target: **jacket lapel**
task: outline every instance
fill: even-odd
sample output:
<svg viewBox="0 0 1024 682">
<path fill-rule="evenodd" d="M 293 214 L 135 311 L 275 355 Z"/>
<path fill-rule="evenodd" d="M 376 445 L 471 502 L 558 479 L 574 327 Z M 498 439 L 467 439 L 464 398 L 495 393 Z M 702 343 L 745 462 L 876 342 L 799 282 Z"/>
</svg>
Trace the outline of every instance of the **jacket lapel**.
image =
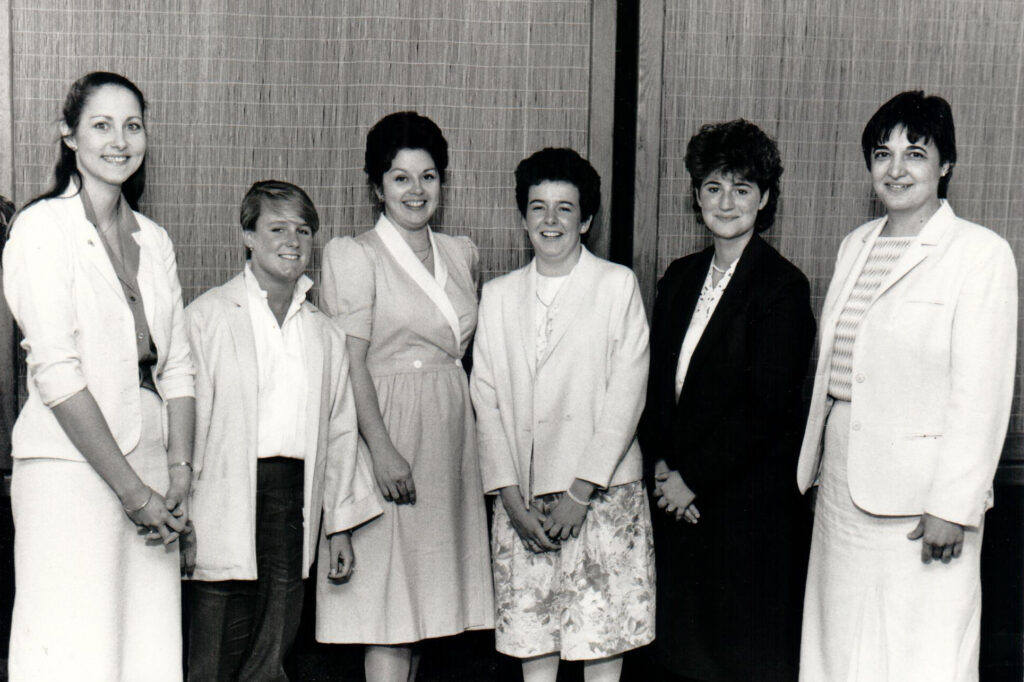
<svg viewBox="0 0 1024 682">
<path fill-rule="evenodd" d="M 565 335 L 582 307 L 596 288 L 594 281 L 596 269 L 595 257 L 582 245 L 580 259 L 563 285 L 557 296 L 557 311 L 552 322 L 552 330 L 543 356 L 537 364 L 538 369 L 549 359 L 560 341 Z M 531 309 L 536 298 L 535 294 L 531 300 Z"/>
<path fill-rule="evenodd" d="M 691 366 L 714 345 L 727 328 L 740 305 L 748 300 L 748 290 L 766 247 L 764 241 L 758 236 L 754 234 L 740 258 L 732 277 L 722 295 L 694 351 L 691 361 Z"/>
<path fill-rule="evenodd" d="M 520 270 L 515 274 L 521 278 L 518 287 L 518 298 L 513 298 L 508 301 L 517 310 L 508 317 L 516 321 L 517 329 L 509 336 L 513 339 L 519 338 L 518 346 L 526 357 L 525 363 L 531 374 L 531 379 L 535 374 L 537 369 L 535 328 L 536 296 L 535 262 L 531 262 L 528 266 Z"/>
<path fill-rule="evenodd" d="M 950 228 L 953 223 L 955 215 L 946 201 L 942 199 L 940 207 L 924 226 L 908 248 L 893 266 L 890 272 L 876 291 L 872 299 L 872 304 L 889 289 L 925 259 L 933 250 L 934 245 L 938 243 Z"/>
<path fill-rule="evenodd" d="M 299 314 L 302 320 L 302 334 L 304 341 L 304 353 L 307 378 L 306 422 L 305 439 L 305 458 L 315 457 L 318 450 L 317 444 L 319 433 L 320 405 L 323 398 L 322 393 L 324 377 L 324 341 L 325 335 L 321 325 L 325 321 L 322 314 L 308 302 L 303 302 Z M 313 469 L 307 466 L 307 472 Z"/>
<path fill-rule="evenodd" d="M 452 355 L 460 356 L 461 328 L 456 311 L 445 290 L 448 278 L 448 273 L 446 263 L 432 234 L 428 232 L 433 253 L 435 270 L 433 276 L 426 268 L 398 232 L 396 227 L 382 213 L 374 229 L 387 250 L 399 265 L 436 306 L 452 331 L 453 350 Z"/>
<path fill-rule="evenodd" d="M 258 419 L 258 370 L 255 345 L 248 305 L 248 301 L 243 274 L 239 273 L 225 285 L 222 291 L 225 297 L 235 305 L 226 312 L 227 320 L 235 350 L 235 356 L 240 370 L 239 375 L 244 403 L 242 410 L 246 423 L 246 433 L 257 439 L 258 425 L 255 420 Z"/>
<path fill-rule="evenodd" d="M 66 198 L 74 202 L 73 212 L 76 220 L 76 239 L 80 241 L 82 253 L 86 254 L 86 258 L 97 270 L 103 279 L 118 295 L 123 301 L 124 297 L 123 289 L 96 227 L 90 220 L 87 215 L 84 202 L 88 200 L 83 193 L 76 188 L 74 183 L 70 183 L 69 187 L 62 198 Z"/>
</svg>

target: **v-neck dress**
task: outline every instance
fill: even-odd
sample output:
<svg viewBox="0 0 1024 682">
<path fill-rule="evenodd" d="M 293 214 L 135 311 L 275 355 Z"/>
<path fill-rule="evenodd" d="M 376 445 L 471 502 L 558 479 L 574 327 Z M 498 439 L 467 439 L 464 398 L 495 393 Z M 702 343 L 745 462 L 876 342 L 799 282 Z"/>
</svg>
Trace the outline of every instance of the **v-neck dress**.
<svg viewBox="0 0 1024 682">
<path fill-rule="evenodd" d="M 324 642 L 398 644 L 493 627 L 493 597 L 484 501 L 467 379 L 461 360 L 476 328 L 477 305 L 475 275 L 478 253 L 470 239 L 432 233 L 436 257 L 442 258 L 448 272 L 443 291 L 458 317 L 459 339 L 437 303 L 389 251 L 376 228 L 356 237 L 331 240 L 324 250 L 321 304 L 337 320 L 348 335 L 368 341 L 367 365 L 377 392 L 384 422 L 393 444 L 411 465 L 417 496 L 415 505 L 398 505 L 379 498 L 384 514 L 353 533 L 356 567 L 351 581 L 341 586 L 326 581 L 326 540 L 322 540 L 317 591 L 317 639 Z M 368 448 L 361 438 L 360 451 L 370 462 Z"/>
</svg>

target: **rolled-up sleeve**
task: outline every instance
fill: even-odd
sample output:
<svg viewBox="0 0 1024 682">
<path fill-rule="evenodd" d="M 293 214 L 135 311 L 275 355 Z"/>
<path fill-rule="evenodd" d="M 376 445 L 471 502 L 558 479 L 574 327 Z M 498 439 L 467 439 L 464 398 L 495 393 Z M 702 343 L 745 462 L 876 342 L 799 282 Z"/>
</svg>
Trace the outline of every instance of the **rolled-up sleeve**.
<svg viewBox="0 0 1024 682">
<path fill-rule="evenodd" d="M 181 287 L 177 271 L 175 252 L 168 236 L 161 229 L 160 234 L 160 260 L 163 265 L 171 303 L 170 342 L 167 357 L 159 379 L 162 395 L 167 400 L 186 397 L 194 397 L 195 393 L 194 384 L 195 368 L 191 357 L 189 340 L 185 325 Z"/>
<path fill-rule="evenodd" d="M 27 353 L 28 374 L 44 404 L 52 408 L 87 387 L 76 340 L 78 322 L 73 303 L 74 272 L 69 241 L 62 232 L 52 211 L 42 202 L 31 207 L 18 216 L 3 252 L 3 280 L 6 299 L 24 337 L 21 345 Z"/>
</svg>

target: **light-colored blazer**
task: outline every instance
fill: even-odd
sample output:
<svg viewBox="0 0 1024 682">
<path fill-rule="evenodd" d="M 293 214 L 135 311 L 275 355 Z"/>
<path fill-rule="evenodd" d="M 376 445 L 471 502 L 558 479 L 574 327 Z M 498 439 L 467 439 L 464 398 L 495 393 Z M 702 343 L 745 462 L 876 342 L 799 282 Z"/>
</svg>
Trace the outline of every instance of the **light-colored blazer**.
<svg viewBox="0 0 1024 682">
<path fill-rule="evenodd" d="M 648 325 L 635 275 L 628 268 L 597 258 L 585 249 L 559 295 L 558 310 L 544 356 L 536 363 L 535 287 L 534 263 L 489 282 L 483 289 L 474 348 L 471 393 L 477 416 L 478 439 L 484 488 L 488 493 L 517 483 L 525 499 L 567 489 L 577 477 L 604 488 L 642 479 L 642 458 L 635 434 L 645 398 L 649 356 Z"/>
<path fill-rule="evenodd" d="M 128 454 L 139 443 L 142 420 L 134 320 L 121 285 L 95 226 L 87 219 L 80 194 L 72 187 L 60 197 L 40 201 L 18 214 L 3 253 L 4 293 L 23 334 L 28 366 L 28 398 L 12 432 L 14 458 L 44 457 L 84 461 L 49 409 L 87 387 L 95 399 L 121 451 Z M 184 327 L 181 294 L 173 247 L 164 229 L 136 211 L 139 230 L 133 234 L 141 249 L 137 281 L 143 298 L 145 315 L 158 358 L 154 371 L 157 389 L 164 400 L 193 396 L 193 367 Z"/>
<path fill-rule="evenodd" d="M 190 511 L 197 535 L 197 560 L 194 580 L 256 579 L 257 575 L 255 539 L 255 510 L 258 440 L 258 376 L 255 344 L 243 275 L 239 274 L 228 282 L 205 293 L 189 305 L 184 314 L 196 364 L 196 429 Z M 353 528 L 381 514 L 368 464 L 358 457 L 356 412 L 350 383 L 344 333 L 311 303 L 304 302 L 299 312 L 303 327 L 308 384 L 304 468 L 304 524 L 303 577 L 307 577 L 320 531 L 321 511 L 326 534 Z"/>
<path fill-rule="evenodd" d="M 1007 242 L 988 229 L 956 217 L 945 200 L 878 289 L 860 324 L 854 345 L 848 471 L 850 494 L 860 508 L 877 515 L 918 515 L 924 513 L 967 526 L 977 526 L 991 503 L 991 486 L 1007 429 L 1015 372 L 1017 316 L 1017 275 L 1013 256 Z M 828 394 L 830 364 L 838 317 L 885 221 L 885 217 L 860 226 L 843 240 L 822 313 L 819 354 L 812 401 L 797 471 L 798 484 L 803 492 L 815 483 L 820 465 L 824 427 L 832 401 Z"/>
</svg>

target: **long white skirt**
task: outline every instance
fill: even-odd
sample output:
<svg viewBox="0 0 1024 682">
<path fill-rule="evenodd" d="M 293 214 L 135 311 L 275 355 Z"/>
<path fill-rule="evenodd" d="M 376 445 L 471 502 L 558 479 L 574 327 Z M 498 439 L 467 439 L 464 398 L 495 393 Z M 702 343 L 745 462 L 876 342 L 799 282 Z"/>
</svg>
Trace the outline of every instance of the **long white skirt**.
<svg viewBox="0 0 1024 682">
<path fill-rule="evenodd" d="M 168 547 L 147 545 L 125 514 L 116 495 L 88 463 L 43 458 L 15 459 L 12 482 L 12 505 L 15 524 L 15 572 L 16 588 L 9 661 L 9 678 L 12 682 L 52 680 L 111 682 L 176 682 L 182 680 L 179 552 L 177 541 Z M 138 475 L 158 493 L 167 491 L 168 471 L 162 436 L 160 399 L 150 391 L 142 390 L 142 441 L 126 458 Z"/>
<path fill-rule="evenodd" d="M 925 564 L 920 560 L 921 540 L 909 541 L 906 536 L 917 524 L 920 517 L 887 517 L 872 515 L 855 506 L 848 489 L 847 466 L 850 403 L 837 401 L 831 410 L 826 429 L 824 455 L 815 515 L 803 620 L 800 678 L 802 682 L 968 682 L 978 679 L 981 602 L 980 565 L 982 530 L 966 530 L 962 556 L 945 565 L 940 560 Z"/>
</svg>

